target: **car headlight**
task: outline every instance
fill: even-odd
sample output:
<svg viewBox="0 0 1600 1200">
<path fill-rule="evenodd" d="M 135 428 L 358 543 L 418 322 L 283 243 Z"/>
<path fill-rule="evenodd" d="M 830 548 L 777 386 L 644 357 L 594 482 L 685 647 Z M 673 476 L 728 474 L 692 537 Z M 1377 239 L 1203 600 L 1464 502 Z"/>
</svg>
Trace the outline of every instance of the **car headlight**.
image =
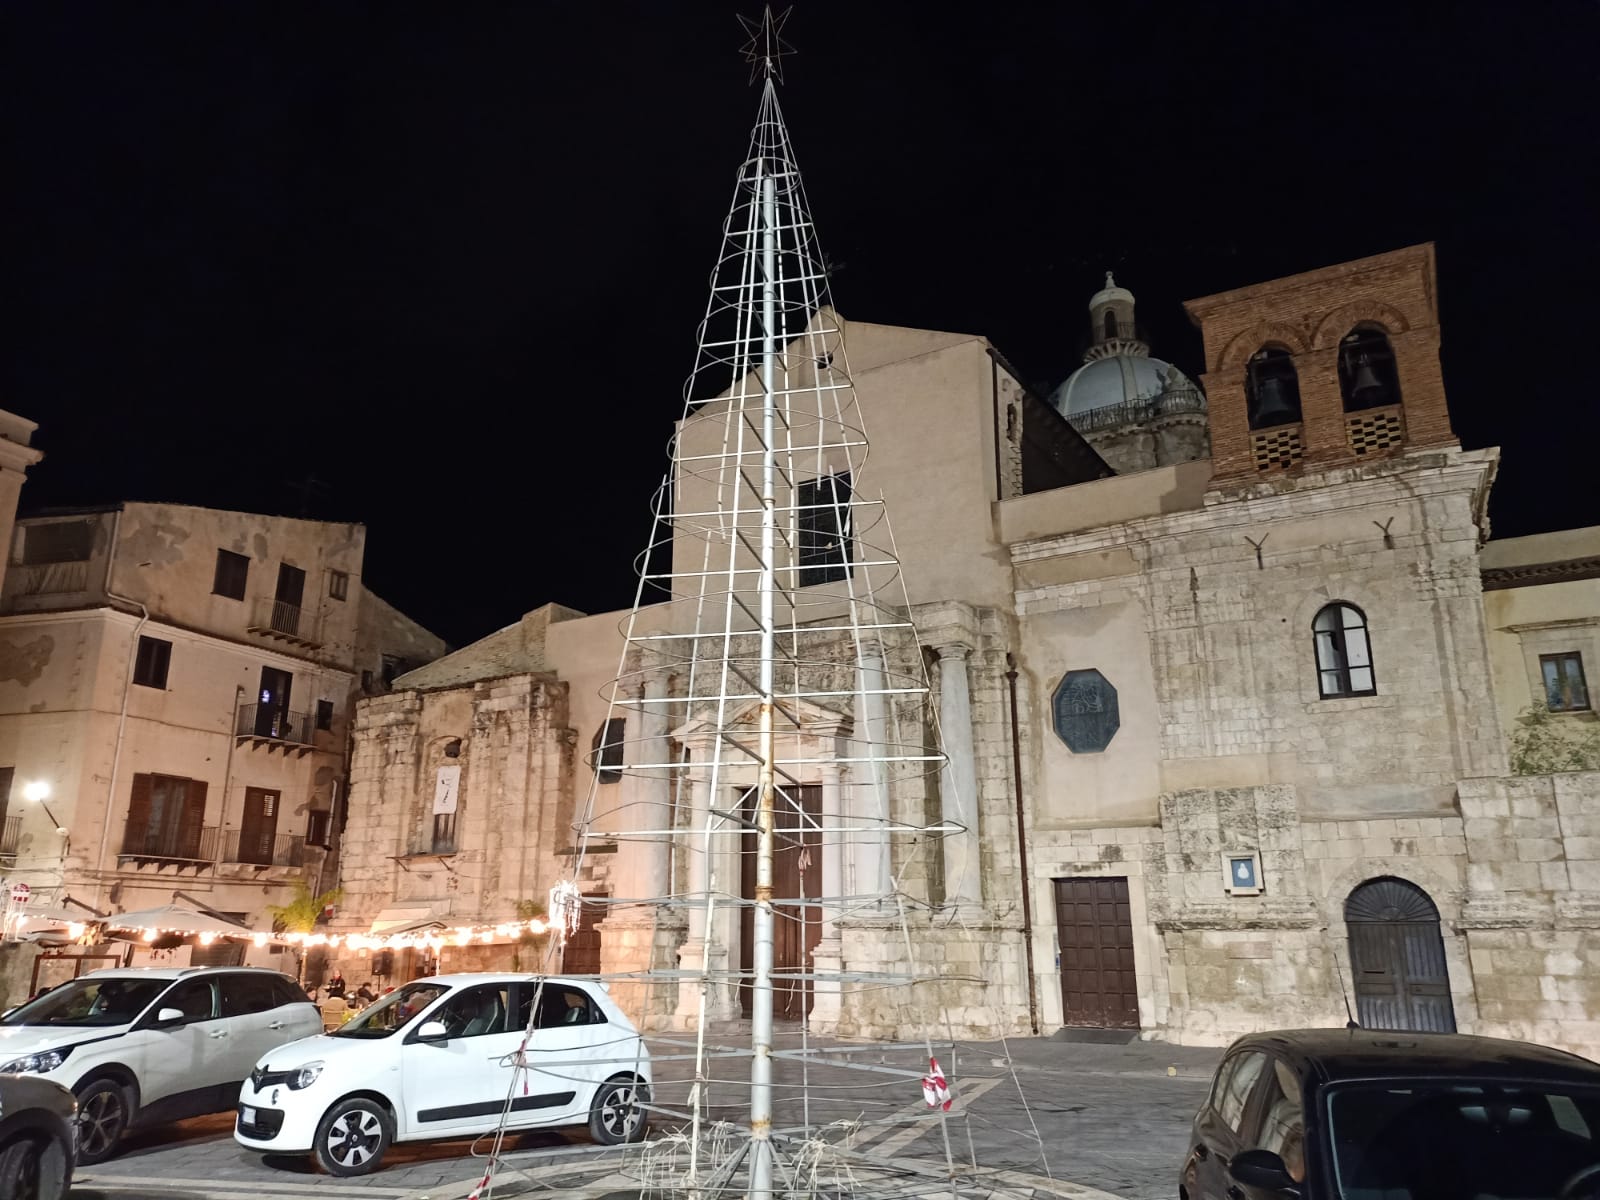
<svg viewBox="0 0 1600 1200">
<path fill-rule="evenodd" d="M 287 1082 L 291 1090 L 300 1090 L 311 1086 L 321 1074 L 325 1065 L 321 1060 L 305 1064 L 290 1076 Z"/>
<path fill-rule="evenodd" d="M 0 1073 L 47 1073 L 60 1067 L 70 1052 L 71 1047 L 65 1047 L 20 1057 L 0 1065 Z"/>
</svg>

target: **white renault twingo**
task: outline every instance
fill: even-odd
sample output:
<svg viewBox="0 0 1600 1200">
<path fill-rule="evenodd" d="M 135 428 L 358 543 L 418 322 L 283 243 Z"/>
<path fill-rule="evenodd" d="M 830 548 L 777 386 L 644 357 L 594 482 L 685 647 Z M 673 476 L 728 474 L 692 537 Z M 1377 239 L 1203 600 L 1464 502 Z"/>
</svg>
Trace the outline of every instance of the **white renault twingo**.
<svg viewBox="0 0 1600 1200">
<path fill-rule="evenodd" d="M 461 973 L 411 982 L 365 1009 L 336 1032 L 291 1043 L 262 1057 L 241 1090 L 235 1137 L 246 1148 L 276 1154 L 312 1152 L 323 1169 L 337 1176 L 361 1175 L 376 1169 L 392 1142 L 476 1136 L 496 1129 L 504 1116 L 509 1130 L 587 1124 L 594 1139 L 608 1146 L 643 1139 L 652 1080 L 649 1055 L 638 1032 L 602 986 L 591 981 Z M 515 1070 L 526 1037 L 525 1070 Z"/>
</svg>

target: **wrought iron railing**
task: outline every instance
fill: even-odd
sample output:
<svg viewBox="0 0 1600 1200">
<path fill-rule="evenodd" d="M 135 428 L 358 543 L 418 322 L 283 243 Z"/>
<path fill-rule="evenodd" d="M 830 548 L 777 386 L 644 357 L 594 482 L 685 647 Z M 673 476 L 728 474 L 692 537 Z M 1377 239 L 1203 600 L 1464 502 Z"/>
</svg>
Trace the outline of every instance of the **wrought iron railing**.
<svg viewBox="0 0 1600 1200">
<path fill-rule="evenodd" d="M 315 644 L 317 640 L 317 614 L 287 602 L 266 597 L 258 597 L 253 605 L 249 627 L 253 632 Z"/>
<path fill-rule="evenodd" d="M 126 822 L 120 857 L 139 861 L 187 864 L 211 863 L 215 861 L 218 832 L 217 826 L 184 829 L 159 826 L 148 820 L 130 819 Z"/>
<path fill-rule="evenodd" d="M 235 736 L 268 739 L 306 746 L 314 744 L 314 718 L 312 714 L 292 711 L 273 705 L 252 704 L 239 707 Z"/>
<path fill-rule="evenodd" d="M 223 861 L 228 863 L 267 866 L 300 867 L 304 865 L 305 840 L 303 836 L 248 833 L 241 831 L 229 831 Z"/>
<path fill-rule="evenodd" d="M 7 817 L 0 829 L 0 857 L 14 859 L 19 850 L 22 817 L 20 814 Z"/>
<path fill-rule="evenodd" d="M 1081 433 L 1122 425 L 1143 423 L 1163 417 L 1187 414 L 1203 414 L 1208 410 L 1205 395 L 1196 388 L 1183 388 L 1096 409 L 1070 416 L 1068 421 Z"/>
</svg>

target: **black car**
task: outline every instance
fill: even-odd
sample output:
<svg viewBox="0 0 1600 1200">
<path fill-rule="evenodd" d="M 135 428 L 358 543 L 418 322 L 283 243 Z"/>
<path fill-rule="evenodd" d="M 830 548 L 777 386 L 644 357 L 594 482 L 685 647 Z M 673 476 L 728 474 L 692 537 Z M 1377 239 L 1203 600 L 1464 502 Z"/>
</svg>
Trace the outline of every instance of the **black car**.
<svg viewBox="0 0 1600 1200">
<path fill-rule="evenodd" d="M 77 1108 L 73 1093 L 58 1084 L 42 1079 L 17 1075 L 0 1075 L 0 1196 L 7 1200 L 63 1200 L 70 1188 L 73 1173 Z"/>
<path fill-rule="evenodd" d="M 1472 1036 L 1345 1029 L 1271 1032 L 1248 1036 L 1230 1045 L 1194 1124 L 1190 1152 L 1180 1179 L 1181 1200 L 1255 1200 L 1296 1195 L 1305 1200 L 1600 1200 L 1600 1065 L 1570 1053 L 1520 1042 Z"/>
</svg>

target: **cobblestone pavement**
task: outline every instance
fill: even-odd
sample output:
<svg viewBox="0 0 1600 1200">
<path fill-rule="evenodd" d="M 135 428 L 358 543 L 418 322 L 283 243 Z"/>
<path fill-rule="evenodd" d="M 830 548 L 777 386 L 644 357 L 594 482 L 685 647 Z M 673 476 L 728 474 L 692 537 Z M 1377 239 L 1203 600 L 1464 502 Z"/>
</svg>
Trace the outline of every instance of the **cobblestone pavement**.
<svg viewBox="0 0 1600 1200">
<path fill-rule="evenodd" d="M 933 1047 L 957 1097 L 944 1129 L 923 1102 L 919 1078 L 928 1064 L 918 1047 L 829 1043 L 826 1063 L 780 1057 L 799 1050 L 796 1034 L 779 1041 L 775 1083 L 775 1128 L 798 1135 L 808 1127 L 845 1150 L 862 1185 L 891 1163 L 906 1182 L 889 1190 L 896 1195 L 925 1194 L 913 1180 L 943 1170 L 946 1131 L 953 1160 L 1010 1175 L 985 1175 L 963 1194 L 1013 1197 L 1053 1193 L 1090 1199 L 1171 1200 L 1188 1130 L 1220 1052 L 1150 1043 L 1095 1045 L 1043 1039 Z M 482 1172 L 471 1141 L 394 1146 L 381 1171 L 356 1180 L 331 1180 L 302 1157 L 261 1158 L 233 1142 L 231 1116 L 223 1114 L 141 1133 L 112 1161 L 80 1171 L 72 1200 L 281 1200 L 312 1195 L 390 1200 L 461 1200 Z M 643 1167 L 639 1150 L 607 1151 L 590 1144 L 583 1129 L 521 1135 L 496 1176 L 495 1197 L 550 1195 L 598 1197 L 636 1194 Z M 669 1114 L 686 1111 L 693 1043 L 685 1037 L 650 1037 L 657 1078 L 655 1131 L 659 1136 L 680 1124 Z M 706 1096 L 713 1115 L 736 1121 L 746 1105 L 748 1066 L 742 1030 L 726 1030 L 713 1040 L 730 1054 L 714 1061 Z"/>
</svg>

